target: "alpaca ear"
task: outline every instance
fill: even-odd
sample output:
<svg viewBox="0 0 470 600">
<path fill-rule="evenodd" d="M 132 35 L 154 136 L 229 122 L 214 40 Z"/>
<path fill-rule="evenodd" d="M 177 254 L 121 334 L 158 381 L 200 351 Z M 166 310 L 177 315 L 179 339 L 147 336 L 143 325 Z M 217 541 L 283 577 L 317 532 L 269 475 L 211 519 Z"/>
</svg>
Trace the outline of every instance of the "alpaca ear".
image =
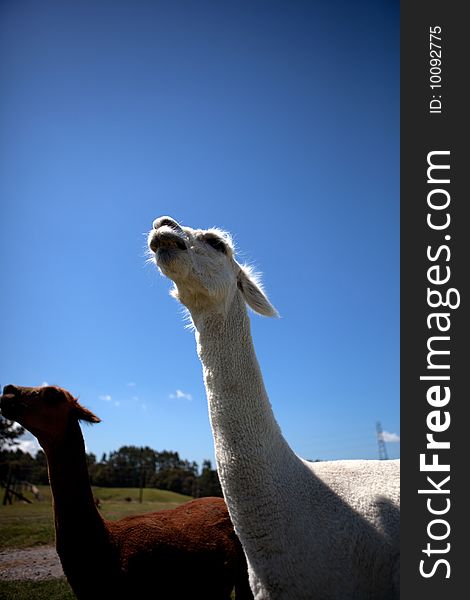
<svg viewBox="0 0 470 600">
<path fill-rule="evenodd" d="M 262 315 L 271 317 L 278 316 L 277 310 L 273 307 L 264 293 L 260 284 L 253 272 L 246 266 L 241 268 L 237 277 L 237 282 L 238 288 L 241 292 L 246 302 L 252 310 Z"/>
<path fill-rule="evenodd" d="M 89 410 L 84 407 L 77 402 L 76 401 L 75 410 L 75 414 L 78 420 L 87 422 L 92 423 L 98 423 L 102 420 L 95 415 Z"/>
</svg>

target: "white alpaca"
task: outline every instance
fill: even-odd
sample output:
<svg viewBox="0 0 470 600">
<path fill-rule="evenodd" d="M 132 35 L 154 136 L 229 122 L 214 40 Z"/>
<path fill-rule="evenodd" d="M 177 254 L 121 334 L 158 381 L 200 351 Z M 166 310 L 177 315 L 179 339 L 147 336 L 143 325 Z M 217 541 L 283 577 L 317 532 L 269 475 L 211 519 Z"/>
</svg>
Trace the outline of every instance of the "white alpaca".
<svg viewBox="0 0 470 600">
<path fill-rule="evenodd" d="M 236 531 L 242 543 L 249 563 L 250 583 L 256 599 L 338 599 L 386 599 L 399 597 L 399 461 L 340 461 L 309 463 L 298 457 L 287 444 L 273 415 L 253 346 L 246 304 L 261 315 L 274 316 L 276 312 L 249 270 L 235 262 L 231 238 L 219 229 L 197 230 L 181 226 L 168 216 L 155 220 L 148 238 L 148 245 L 161 272 L 174 281 L 173 295 L 189 310 L 195 330 L 198 354 L 202 363 L 218 470 L 226 502 Z"/>
</svg>

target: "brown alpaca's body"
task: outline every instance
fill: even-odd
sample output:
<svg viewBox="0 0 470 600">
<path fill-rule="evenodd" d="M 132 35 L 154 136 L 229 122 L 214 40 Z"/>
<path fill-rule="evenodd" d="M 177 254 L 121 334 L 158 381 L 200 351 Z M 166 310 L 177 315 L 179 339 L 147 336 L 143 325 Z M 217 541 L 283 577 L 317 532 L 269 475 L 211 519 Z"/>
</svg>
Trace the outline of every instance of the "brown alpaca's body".
<svg viewBox="0 0 470 600">
<path fill-rule="evenodd" d="M 78 600 L 133 600 L 137 598 L 172 599 L 202 598 L 206 600 L 228 600 L 235 585 L 238 599 L 252 598 L 248 583 L 247 568 L 243 551 L 232 525 L 225 502 L 220 498 L 203 498 L 190 501 L 173 509 L 127 517 L 115 522 L 103 519 L 96 506 L 89 481 L 84 443 L 79 423 L 80 419 L 96 423 L 99 419 L 85 409 L 67 392 L 58 388 L 25 388 L 6 386 L 0 399 L 3 416 L 17 421 L 37 437 L 46 454 L 54 503 L 54 518 L 56 534 L 56 546 L 65 574 Z"/>
<path fill-rule="evenodd" d="M 58 552 L 66 575 L 77 597 L 81 599 L 100 598 L 150 598 L 175 599 L 192 597 L 217 600 L 229 598 L 234 585 L 238 587 L 238 598 L 243 598 L 242 589 L 249 590 L 244 556 L 230 520 L 224 501 L 220 498 L 204 498 L 188 502 L 174 509 L 127 517 L 118 521 L 102 521 L 103 527 L 98 526 L 95 547 L 91 548 L 87 540 L 76 544 L 58 543 Z"/>
<path fill-rule="evenodd" d="M 119 542 L 123 562 L 121 566 L 127 579 L 141 583 L 148 589 L 149 585 L 155 586 L 155 597 L 169 598 L 180 597 L 197 597 L 198 592 L 203 598 L 229 598 L 231 591 L 237 580 L 237 572 L 245 561 L 241 547 L 235 534 L 224 501 L 220 498 L 205 498 L 191 501 L 175 509 L 152 514 L 127 518 L 111 525 L 110 531 Z M 165 575 L 155 580 L 155 568 Z"/>
</svg>

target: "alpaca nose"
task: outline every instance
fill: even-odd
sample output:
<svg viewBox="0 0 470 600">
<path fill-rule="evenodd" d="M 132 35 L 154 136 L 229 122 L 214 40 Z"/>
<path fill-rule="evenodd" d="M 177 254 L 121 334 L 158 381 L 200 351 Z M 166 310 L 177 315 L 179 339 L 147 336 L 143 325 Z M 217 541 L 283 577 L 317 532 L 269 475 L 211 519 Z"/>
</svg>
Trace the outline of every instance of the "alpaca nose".
<svg viewBox="0 0 470 600">
<path fill-rule="evenodd" d="M 175 220 L 168 216 L 163 216 L 158 218 L 153 221 L 153 229 L 157 230 L 158 229 L 163 226 L 167 226 L 175 230 L 175 231 L 182 232 L 182 230 L 180 226 Z"/>
<path fill-rule="evenodd" d="M 18 388 L 15 386 L 10 384 L 8 385 L 7 385 L 3 388 L 2 395 L 16 395 L 17 391 L 18 393 Z"/>
</svg>

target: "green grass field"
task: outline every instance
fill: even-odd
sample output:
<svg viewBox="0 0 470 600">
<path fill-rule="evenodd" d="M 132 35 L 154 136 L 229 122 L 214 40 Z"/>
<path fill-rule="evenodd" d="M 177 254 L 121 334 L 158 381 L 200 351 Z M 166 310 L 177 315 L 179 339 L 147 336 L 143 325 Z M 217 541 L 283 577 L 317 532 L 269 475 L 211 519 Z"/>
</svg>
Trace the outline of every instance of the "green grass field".
<svg viewBox="0 0 470 600">
<path fill-rule="evenodd" d="M 25 504 L 16 502 L 11 505 L 0 506 L 0 550 L 11 548 L 23 548 L 43 544 L 54 544 L 54 535 L 51 492 L 49 486 L 38 486 L 43 500 L 39 502 L 35 501 L 31 504 Z M 92 489 L 96 498 L 97 496 L 101 503 L 100 511 L 104 518 L 112 520 L 118 519 L 124 516 L 172 508 L 191 499 L 190 497 L 175 493 L 156 489 L 143 489 L 143 502 L 139 503 L 139 489 L 131 488 L 102 488 L 96 487 Z M 25 496 L 34 499 L 27 492 Z"/>
<path fill-rule="evenodd" d="M 43 581 L 0 581 L 0 600 L 77 600 L 66 580 L 64 579 L 54 579 Z"/>
<path fill-rule="evenodd" d="M 51 493 L 49 486 L 38 486 L 42 497 L 42 501 L 33 501 L 32 505 L 16 502 L 11 505 L 0 506 L 0 550 L 18 549 L 41 545 L 54 545 L 54 535 Z M 102 488 L 96 487 L 92 490 L 101 503 L 100 511 L 105 519 L 115 520 L 124 516 L 172 508 L 191 499 L 190 497 L 157 489 L 144 489 L 142 503 L 139 502 L 139 490 L 134 488 Z M 45 581 L 4 581 L 0 580 L 0 600 L 67 600 L 75 598 L 65 579 L 53 579 Z M 25 494 L 28 498 L 33 499 L 31 495 Z"/>
</svg>

